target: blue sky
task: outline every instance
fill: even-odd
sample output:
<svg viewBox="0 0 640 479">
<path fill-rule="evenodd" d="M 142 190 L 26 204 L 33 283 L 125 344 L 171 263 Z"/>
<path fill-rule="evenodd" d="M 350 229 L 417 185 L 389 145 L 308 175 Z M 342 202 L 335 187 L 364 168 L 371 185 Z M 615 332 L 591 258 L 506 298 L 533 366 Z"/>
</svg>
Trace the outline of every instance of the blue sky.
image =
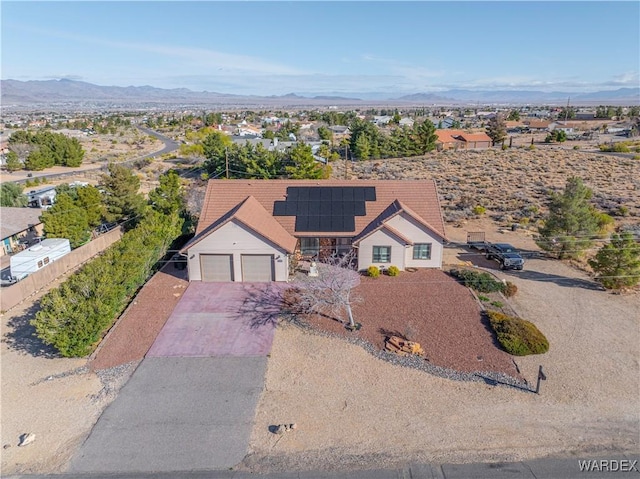
<svg viewBox="0 0 640 479">
<path fill-rule="evenodd" d="M 425 2 L 214 2 L 206 1 L 184 2 L 107 2 L 85 1 L 45 2 L 1 1 L 2 26 L 2 78 L 20 80 L 75 79 L 103 85 L 141 85 L 246 94 L 385 92 L 398 93 L 435 92 L 453 88 L 478 89 L 523 89 L 584 92 L 638 86 L 640 65 L 640 1 L 612 2 L 455 2 L 451 1 Z"/>
</svg>

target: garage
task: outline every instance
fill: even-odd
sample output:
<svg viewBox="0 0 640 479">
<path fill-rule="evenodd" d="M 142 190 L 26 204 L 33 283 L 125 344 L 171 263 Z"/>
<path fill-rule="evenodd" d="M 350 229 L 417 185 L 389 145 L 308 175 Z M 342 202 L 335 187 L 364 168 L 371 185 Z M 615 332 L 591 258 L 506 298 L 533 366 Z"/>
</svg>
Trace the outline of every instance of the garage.
<svg viewBox="0 0 640 479">
<path fill-rule="evenodd" d="M 273 255 L 241 255 L 242 273 L 243 282 L 269 282 L 274 280 L 274 259 Z"/>
<path fill-rule="evenodd" d="M 203 282 L 229 282 L 234 280 L 233 273 L 233 259 L 232 255 L 226 254 L 200 254 L 201 277 Z"/>
</svg>

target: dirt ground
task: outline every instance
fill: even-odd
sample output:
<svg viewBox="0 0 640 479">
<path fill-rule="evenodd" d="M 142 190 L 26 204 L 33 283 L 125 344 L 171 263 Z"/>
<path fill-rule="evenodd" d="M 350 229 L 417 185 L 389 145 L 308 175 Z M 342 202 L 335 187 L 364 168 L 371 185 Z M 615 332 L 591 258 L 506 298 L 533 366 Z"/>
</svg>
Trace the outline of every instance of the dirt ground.
<svg viewBox="0 0 640 479">
<path fill-rule="evenodd" d="M 2 321 L 0 350 L 1 366 L 1 412 L 2 428 L 0 432 L 2 445 L 0 470 L 3 474 L 56 472 L 67 462 L 86 436 L 106 405 L 114 398 L 114 394 L 129 370 L 129 366 L 99 376 L 88 371 L 86 359 L 68 359 L 57 356 L 54 351 L 33 336 L 34 328 L 28 324 L 37 311 L 39 298 L 47 291 L 42 291 L 1 316 Z M 27 433 L 35 434 L 35 441 L 28 446 L 18 447 L 20 436 Z M 60 284 L 60 279 L 50 286 Z"/>
<path fill-rule="evenodd" d="M 640 445 L 640 406 L 639 385 L 640 329 L 639 324 L 640 294 L 616 295 L 601 290 L 585 274 L 558 261 L 531 258 L 522 272 L 496 272 L 518 285 L 519 291 L 511 301 L 516 312 L 539 327 L 550 341 L 549 353 L 515 359 L 523 376 L 535 385 L 539 365 L 543 366 L 548 380 L 543 381 L 540 395 L 492 383 L 451 381 L 377 359 L 360 347 L 339 339 L 316 336 L 289 325 L 277 330 L 267 372 L 266 385 L 258 407 L 248 456 L 242 466 L 256 472 L 290 470 L 389 467 L 410 462 L 437 462 L 514 461 L 539 457 L 638 452 Z M 488 241 L 509 241 L 522 248 L 534 248 L 532 241 L 521 232 L 501 232 L 496 228 L 487 229 Z M 280 437 L 269 432 L 269 425 L 297 422 L 299 429 Z M 447 229 L 451 237 L 467 238 L 465 229 Z M 448 258 L 457 262 L 465 250 L 448 250 Z M 468 223 L 468 227 L 478 231 L 483 225 Z"/>
</svg>

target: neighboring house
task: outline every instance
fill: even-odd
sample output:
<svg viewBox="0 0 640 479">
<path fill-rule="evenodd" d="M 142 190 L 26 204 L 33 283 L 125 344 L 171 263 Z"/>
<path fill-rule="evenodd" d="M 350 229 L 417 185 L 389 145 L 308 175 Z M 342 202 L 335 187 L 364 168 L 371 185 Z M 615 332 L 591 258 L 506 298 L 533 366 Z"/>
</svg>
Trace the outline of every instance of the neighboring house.
<svg viewBox="0 0 640 479">
<path fill-rule="evenodd" d="M 374 118 L 372 121 L 372 123 L 378 126 L 383 126 L 388 124 L 392 121 L 393 117 L 391 116 L 374 116 Z"/>
<path fill-rule="evenodd" d="M 322 259 L 334 254 L 344 254 L 354 249 L 357 255 L 358 270 L 366 270 L 369 266 L 386 267 L 393 265 L 402 270 L 408 267 L 440 268 L 442 264 L 443 245 L 446 238 L 435 182 L 430 180 L 209 180 L 195 237 L 180 251 L 187 256 L 190 281 L 288 281 L 291 261 L 301 259 Z"/>
<path fill-rule="evenodd" d="M 550 121 L 544 120 L 525 120 L 525 122 L 530 130 L 544 131 L 548 129 L 551 123 Z"/>
<path fill-rule="evenodd" d="M 449 129 L 441 130 L 440 129 L 435 131 L 438 138 L 436 144 L 438 150 L 447 150 L 452 149 L 456 150 L 463 149 L 483 149 L 490 148 L 492 144 L 491 138 L 484 132 L 469 133 L 461 130 L 453 130 Z"/>
<path fill-rule="evenodd" d="M 37 190 L 31 190 L 26 193 L 28 200 L 28 206 L 36 208 L 48 208 L 52 206 L 55 202 L 56 190 L 56 186 L 48 186 Z"/>
<path fill-rule="evenodd" d="M 406 127 L 412 128 L 415 122 L 413 119 L 406 117 L 404 118 L 402 118 L 399 122 L 399 126 L 403 127 L 404 126 L 408 126 Z"/>
<path fill-rule="evenodd" d="M 11 254 L 21 250 L 37 241 L 43 234 L 43 225 L 40 220 L 41 210 L 33 208 L 1 207 L 0 212 L 1 221 L 0 226 L 2 248 L 0 255 Z"/>
</svg>

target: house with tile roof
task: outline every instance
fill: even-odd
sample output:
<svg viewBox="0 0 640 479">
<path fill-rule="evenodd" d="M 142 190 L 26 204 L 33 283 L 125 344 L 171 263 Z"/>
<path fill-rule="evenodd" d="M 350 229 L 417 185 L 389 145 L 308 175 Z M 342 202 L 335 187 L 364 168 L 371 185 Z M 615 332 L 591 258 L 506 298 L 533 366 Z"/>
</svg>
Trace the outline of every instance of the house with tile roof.
<svg viewBox="0 0 640 479">
<path fill-rule="evenodd" d="M 180 251 L 186 255 L 190 281 L 242 281 L 246 282 L 287 281 L 292 263 L 298 259 L 319 260 L 335 254 L 340 255 L 355 250 L 358 270 L 365 270 L 371 265 L 384 268 L 394 265 L 402 271 L 408 267 L 440 268 L 446 236 L 435 181 L 429 180 L 216 180 L 209 181 L 195 236 Z"/>
<path fill-rule="evenodd" d="M 491 138 L 484 132 L 469 133 L 462 130 L 448 129 L 437 129 L 435 132 L 438 138 L 436 141 L 436 147 L 440 150 L 447 150 L 452 149 L 456 150 L 463 149 L 483 149 L 490 148 L 492 144 Z"/>
</svg>

